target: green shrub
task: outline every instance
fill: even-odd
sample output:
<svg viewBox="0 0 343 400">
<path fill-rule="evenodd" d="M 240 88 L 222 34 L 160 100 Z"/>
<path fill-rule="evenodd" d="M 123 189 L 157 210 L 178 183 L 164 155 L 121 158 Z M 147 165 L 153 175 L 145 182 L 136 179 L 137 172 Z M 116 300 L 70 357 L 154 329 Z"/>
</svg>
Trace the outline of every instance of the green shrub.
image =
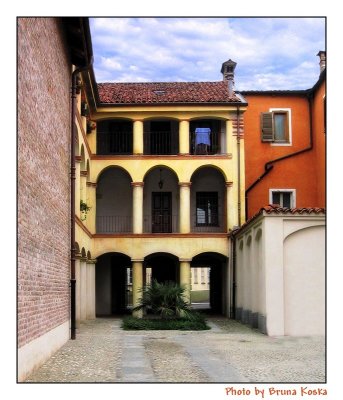
<svg viewBox="0 0 343 400">
<path fill-rule="evenodd" d="M 130 316 L 123 318 L 122 327 L 125 330 L 206 330 L 210 329 L 206 323 L 205 318 L 201 315 L 197 313 L 192 313 L 192 319 L 184 318 L 167 319 L 153 318 L 137 318 Z"/>
<path fill-rule="evenodd" d="M 146 312 L 150 311 L 154 315 L 156 315 L 163 319 L 173 319 L 182 316 L 191 319 L 192 315 L 189 305 L 185 299 L 186 288 L 170 281 L 164 283 L 160 283 L 155 280 L 153 280 L 150 285 L 141 289 L 142 296 L 139 300 L 139 304 L 133 308 L 133 311 L 143 310 Z"/>
</svg>

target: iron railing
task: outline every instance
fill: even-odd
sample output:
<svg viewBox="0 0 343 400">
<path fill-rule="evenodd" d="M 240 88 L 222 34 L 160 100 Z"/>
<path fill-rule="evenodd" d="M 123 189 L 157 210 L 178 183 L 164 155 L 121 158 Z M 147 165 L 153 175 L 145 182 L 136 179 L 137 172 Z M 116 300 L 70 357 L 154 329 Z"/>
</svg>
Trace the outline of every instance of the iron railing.
<svg viewBox="0 0 343 400">
<path fill-rule="evenodd" d="M 107 131 L 97 131 L 97 154 L 102 155 L 129 155 L 133 154 L 133 135 L 132 131 L 113 131 L 115 132 Z"/>
<path fill-rule="evenodd" d="M 152 215 L 144 215 L 143 228 L 144 233 L 179 233 L 179 216 L 177 215 L 161 214 L 157 213 Z"/>
<path fill-rule="evenodd" d="M 144 131 L 144 154 L 149 155 L 174 155 L 178 154 L 178 132 L 170 131 Z"/>
<path fill-rule="evenodd" d="M 132 233 L 132 216 L 117 216 L 110 215 L 108 216 L 97 216 L 96 221 L 96 232 L 99 233 Z"/>
<path fill-rule="evenodd" d="M 216 232 L 221 233 L 226 231 L 226 222 L 223 214 L 217 213 L 213 213 L 210 215 L 199 215 L 199 213 L 195 213 L 193 216 L 192 232 L 197 232 L 214 233 Z"/>
</svg>

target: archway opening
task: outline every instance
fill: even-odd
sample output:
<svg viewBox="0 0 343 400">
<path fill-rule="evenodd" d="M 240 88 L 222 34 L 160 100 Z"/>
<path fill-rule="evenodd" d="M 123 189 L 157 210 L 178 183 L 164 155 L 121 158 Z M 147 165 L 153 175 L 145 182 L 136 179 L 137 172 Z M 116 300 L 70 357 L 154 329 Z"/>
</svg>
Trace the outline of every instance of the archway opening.
<svg viewBox="0 0 343 400">
<path fill-rule="evenodd" d="M 145 272 L 144 275 L 145 281 L 145 285 L 149 285 L 152 280 L 156 280 L 160 283 L 169 282 L 167 281 L 178 282 L 179 280 L 179 261 L 177 257 L 171 254 L 167 253 L 155 253 L 150 255 L 145 258 L 144 267 Z"/>
<path fill-rule="evenodd" d="M 96 316 L 105 316 L 118 315 L 127 313 L 132 305 L 132 274 L 131 259 L 127 256 L 121 253 L 107 253 L 98 257 L 96 267 Z"/>
<path fill-rule="evenodd" d="M 191 304 L 192 308 L 214 314 L 223 314 L 225 310 L 226 296 L 226 275 L 227 257 L 220 254 L 207 252 L 198 255 L 194 257 L 191 263 Z"/>
</svg>

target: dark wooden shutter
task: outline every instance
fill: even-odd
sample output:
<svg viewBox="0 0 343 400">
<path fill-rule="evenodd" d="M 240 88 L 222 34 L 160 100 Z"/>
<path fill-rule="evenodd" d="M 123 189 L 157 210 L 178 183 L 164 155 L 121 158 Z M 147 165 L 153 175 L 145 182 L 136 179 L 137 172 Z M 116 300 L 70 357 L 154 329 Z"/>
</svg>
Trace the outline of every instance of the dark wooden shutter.
<svg viewBox="0 0 343 400">
<path fill-rule="evenodd" d="M 273 120 L 273 114 L 270 112 L 266 113 L 261 113 L 261 140 L 264 142 L 274 141 Z"/>
</svg>

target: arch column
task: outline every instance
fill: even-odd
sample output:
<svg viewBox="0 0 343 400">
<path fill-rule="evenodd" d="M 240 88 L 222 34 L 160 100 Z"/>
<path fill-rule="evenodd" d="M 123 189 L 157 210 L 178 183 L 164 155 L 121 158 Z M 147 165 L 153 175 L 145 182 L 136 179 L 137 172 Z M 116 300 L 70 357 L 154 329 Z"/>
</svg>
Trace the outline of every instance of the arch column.
<svg viewBox="0 0 343 400">
<path fill-rule="evenodd" d="M 86 265 L 87 270 L 86 271 L 86 286 L 87 290 L 86 309 L 86 319 L 95 319 L 96 315 L 95 308 L 96 301 L 95 292 L 95 268 L 96 260 L 88 259 Z"/>
<path fill-rule="evenodd" d="M 236 225 L 238 225 L 238 217 L 237 206 L 235 200 L 234 192 L 233 187 L 233 182 L 226 182 L 226 208 L 227 226 L 227 230 L 231 229 Z"/>
<path fill-rule="evenodd" d="M 179 154 L 182 155 L 187 155 L 190 153 L 189 142 L 189 121 L 187 120 L 181 120 L 179 124 Z"/>
<path fill-rule="evenodd" d="M 144 150 L 144 145 L 143 134 L 144 130 L 143 125 L 143 121 L 141 120 L 135 120 L 133 123 L 133 154 L 143 154 Z"/>
<path fill-rule="evenodd" d="M 91 233 L 96 233 L 96 191 L 97 183 L 87 182 L 86 186 L 87 186 L 88 201 L 87 203 L 91 208 L 87 215 L 86 224 L 87 228 L 89 229 Z"/>
<path fill-rule="evenodd" d="M 76 156 L 75 159 L 75 207 L 75 215 L 80 218 L 80 197 L 81 183 L 80 179 L 81 163 L 81 156 Z"/>
<path fill-rule="evenodd" d="M 84 257 L 80 259 L 80 312 L 80 321 L 86 320 L 87 318 L 87 259 L 88 258 Z"/>
<path fill-rule="evenodd" d="M 226 122 L 226 153 L 228 154 L 232 153 L 233 149 L 233 124 L 231 119 L 227 119 Z"/>
<path fill-rule="evenodd" d="M 135 234 L 139 234 L 143 233 L 143 194 L 144 182 L 132 182 L 131 184 L 133 188 L 133 233 Z"/>
<path fill-rule="evenodd" d="M 190 305 L 191 299 L 190 301 L 191 281 L 191 260 L 189 259 L 180 259 L 180 285 L 184 286 L 186 289 L 184 297 L 186 302 Z"/>
<path fill-rule="evenodd" d="M 81 200 L 88 205 L 87 192 L 87 176 L 88 174 L 86 170 L 82 171 L 80 171 L 80 200 Z M 80 211 L 80 214 L 79 214 L 81 219 L 84 218 L 84 217 Z M 77 207 L 80 210 L 80 201 Z"/>
<path fill-rule="evenodd" d="M 190 192 L 191 182 L 179 182 L 180 190 L 180 209 L 179 216 L 180 218 L 179 223 L 180 229 L 180 233 L 190 233 Z"/>
<path fill-rule="evenodd" d="M 137 306 L 139 304 L 139 300 L 141 297 L 141 290 L 143 286 L 143 260 L 141 259 L 132 259 L 132 285 L 133 303 L 133 307 Z M 140 311 L 134 311 L 132 315 L 138 318 L 142 318 L 143 314 L 143 310 L 138 310 Z"/>
<path fill-rule="evenodd" d="M 76 297 L 75 301 L 76 305 L 76 326 L 78 329 L 80 325 L 81 315 L 81 264 L 81 253 L 77 253 L 75 256 L 75 269 L 76 289 Z"/>
</svg>

